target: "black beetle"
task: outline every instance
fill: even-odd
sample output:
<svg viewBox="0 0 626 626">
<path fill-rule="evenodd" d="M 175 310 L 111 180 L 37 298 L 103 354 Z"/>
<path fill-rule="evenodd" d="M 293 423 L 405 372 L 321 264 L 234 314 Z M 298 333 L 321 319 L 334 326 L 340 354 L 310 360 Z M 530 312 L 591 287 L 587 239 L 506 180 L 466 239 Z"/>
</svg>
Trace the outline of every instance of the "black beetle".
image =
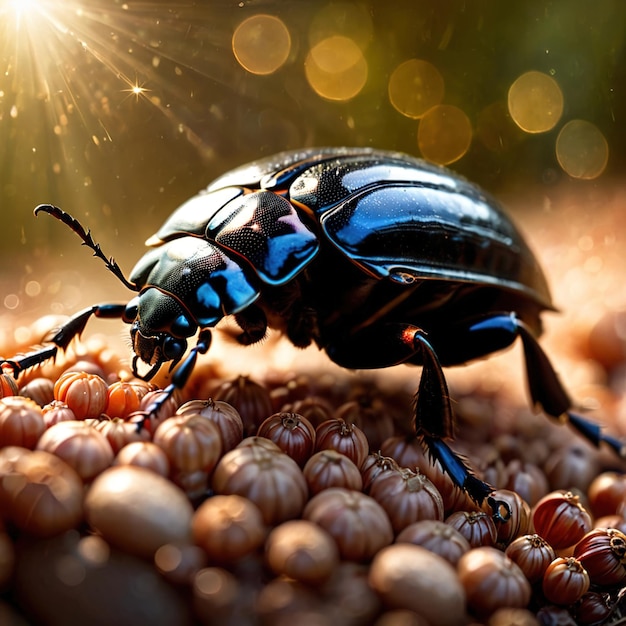
<svg viewBox="0 0 626 626">
<path fill-rule="evenodd" d="M 152 415 L 166 398 L 186 383 L 199 353 L 208 351 L 212 327 L 225 316 L 232 315 L 242 331 L 237 340 L 248 345 L 263 339 L 269 326 L 283 332 L 296 346 L 319 345 L 335 363 L 350 369 L 382 368 L 405 362 L 423 366 L 415 406 L 415 433 L 460 487 L 479 503 L 489 496 L 493 488 L 477 478 L 444 441 L 453 435 L 453 416 L 442 366 L 458 365 L 505 348 L 519 336 L 523 343 L 531 399 L 551 417 L 568 421 L 596 446 L 604 441 L 621 454 L 622 443 L 600 431 L 598 426 L 571 411 L 571 402 L 536 338 L 541 332 L 540 313 L 553 308 L 544 274 L 519 232 L 493 199 L 472 184 L 442 168 L 399 153 L 357 148 L 324 148 L 285 152 L 228 172 L 175 211 L 147 244 L 153 248 L 138 262 L 127 281 L 114 259 L 108 259 L 78 221 L 53 205 L 37 207 L 68 224 L 120 280 L 139 295 L 128 304 L 98 304 L 75 315 L 40 349 L 2 363 L 18 372 L 52 357 L 82 331 L 90 316 L 121 318 L 130 325 L 136 375 L 138 358 L 152 367 L 144 378 L 150 378 L 166 360 L 176 365 L 187 351 L 187 338 L 199 333 L 197 342 L 174 375 L 162 399 L 147 411 Z"/>
</svg>

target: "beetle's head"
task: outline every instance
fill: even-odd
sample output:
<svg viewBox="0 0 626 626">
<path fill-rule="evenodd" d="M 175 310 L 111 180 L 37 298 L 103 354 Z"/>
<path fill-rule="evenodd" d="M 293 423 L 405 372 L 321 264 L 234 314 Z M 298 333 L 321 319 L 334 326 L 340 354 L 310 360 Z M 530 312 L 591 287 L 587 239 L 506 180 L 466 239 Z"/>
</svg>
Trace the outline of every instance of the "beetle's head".
<svg viewBox="0 0 626 626">
<path fill-rule="evenodd" d="M 123 320 L 131 324 L 130 335 L 135 356 L 133 360 L 133 374 L 145 380 L 151 380 L 163 363 L 171 361 L 171 369 L 180 361 L 187 349 L 187 337 L 194 335 L 197 330 L 197 326 L 174 298 L 154 288 L 149 288 L 128 303 Z M 150 366 L 148 373 L 140 374 L 138 370 L 139 359 Z"/>
</svg>

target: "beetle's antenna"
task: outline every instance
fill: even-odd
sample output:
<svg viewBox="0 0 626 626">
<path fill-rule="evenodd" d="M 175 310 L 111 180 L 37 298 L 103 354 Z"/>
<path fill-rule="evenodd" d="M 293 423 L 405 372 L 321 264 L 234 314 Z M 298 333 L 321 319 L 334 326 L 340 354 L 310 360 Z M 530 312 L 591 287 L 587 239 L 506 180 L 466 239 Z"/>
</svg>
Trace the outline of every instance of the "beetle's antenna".
<svg viewBox="0 0 626 626">
<path fill-rule="evenodd" d="M 43 204 L 36 207 L 34 211 L 35 215 L 42 211 L 52 216 L 70 227 L 82 240 L 82 244 L 93 250 L 95 256 L 103 260 L 107 268 L 129 289 L 133 291 L 139 291 L 138 287 L 127 279 L 119 266 L 112 257 L 107 258 L 101 249 L 100 245 L 93 240 L 90 230 L 86 230 L 78 220 L 68 213 L 59 208 L 52 205 Z"/>
</svg>

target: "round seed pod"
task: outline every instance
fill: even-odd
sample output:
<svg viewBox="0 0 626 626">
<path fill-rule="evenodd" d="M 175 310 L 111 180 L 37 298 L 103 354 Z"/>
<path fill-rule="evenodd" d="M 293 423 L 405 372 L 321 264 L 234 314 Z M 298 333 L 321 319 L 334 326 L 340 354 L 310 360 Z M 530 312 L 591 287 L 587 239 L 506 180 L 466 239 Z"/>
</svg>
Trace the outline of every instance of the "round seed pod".
<svg viewBox="0 0 626 626">
<path fill-rule="evenodd" d="M 68 371 L 57 380 L 54 386 L 54 399 L 64 402 L 70 407 L 79 420 L 87 418 L 98 418 L 105 411 L 108 397 L 108 385 L 98 374 L 91 374 L 81 371 Z"/>
<path fill-rule="evenodd" d="M 554 550 L 543 538 L 536 534 L 531 534 L 518 537 L 514 540 L 506 547 L 505 554 L 518 565 L 530 583 L 534 583 L 542 579 L 544 572 L 556 557 Z"/>
<path fill-rule="evenodd" d="M 336 419 L 332 419 L 319 425 L 316 430 L 316 443 L 315 450 L 320 451 L 326 449 L 333 449 L 347 456 L 360 468 L 365 460 L 369 453 L 369 443 L 364 433 L 357 427 L 342 420 Z"/>
<path fill-rule="evenodd" d="M 470 609 L 480 616 L 488 616 L 501 608 L 526 608 L 531 598 L 531 586 L 519 567 L 501 551 L 491 547 L 479 547 L 471 550 L 462 556 L 458 563 L 457 569 L 460 581 L 464 588 L 467 596 L 467 602 Z"/>
<path fill-rule="evenodd" d="M 266 561 L 273 572 L 307 584 L 318 585 L 330 578 L 339 563 L 339 555 L 336 543 L 330 535 L 318 525 L 306 520 L 291 520 L 278 526 L 271 531 L 265 544 Z"/>
<path fill-rule="evenodd" d="M 193 539 L 196 544 L 204 549 L 213 562 L 228 564 L 245 556 L 257 550 L 262 544 L 265 538 L 265 527 L 261 511 L 254 503 L 247 499 L 238 495 L 217 495 L 208 499 L 198 508 L 193 517 L 192 528 Z"/>
<path fill-rule="evenodd" d="M 399 533 L 409 524 L 422 520 L 438 520 L 443 521 L 444 510 L 442 497 L 431 481 L 422 474 L 408 469 L 404 468 L 386 473 L 373 482 L 369 495 L 377 501 L 386 511 L 390 519 L 395 533 Z"/>
<path fill-rule="evenodd" d="M 83 420 L 60 422 L 46 430 L 37 444 L 37 449 L 46 451 L 56 455 L 70 465 L 85 482 L 89 482 L 112 464 L 114 457 L 113 449 L 105 436 Z"/>
<path fill-rule="evenodd" d="M 308 496 L 308 488 L 301 470 L 293 459 L 276 448 L 274 443 L 266 439 L 267 444 L 277 449 L 270 449 L 265 445 L 241 445 L 223 456 L 219 462 L 213 474 L 212 485 L 215 492 L 222 495 L 236 494 L 247 498 L 256 504 L 261 511 L 266 524 L 271 525 L 295 518 L 301 514 Z"/>
<path fill-rule="evenodd" d="M 193 509 L 187 497 L 174 483 L 145 468 L 127 465 L 110 468 L 98 476 L 91 485 L 85 497 L 85 512 L 88 523 L 110 543 L 131 554 L 152 558 L 157 549 L 166 544 L 189 544 L 191 539 L 191 524 Z"/>
<path fill-rule="evenodd" d="M 34 449 L 45 429 L 45 424 L 41 409 L 37 403 L 30 399 L 19 396 L 6 396 L 0 399 L 0 446 L 17 446 Z"/>
<path fill-rule="evenodd" d="M 617 529 L 611 528 L 596 528 L 584 535 L 574 548 L 574 555 L 580 562 L 589 575 L 591 582 L 598 587 L 611 587 L 624 584 L 626 580 L 626 535 Z"/>
<path fill-rule="evenodd" d="M 422 520 L 409 525 L 396 537 L 396 543 L 411 543 L 423 547 L 447 560 L 451 565 L 456 566 L 461 556 L 472 548 L 464 536 L 450 525 L 438 520 Z"/>
<path fill-rule="evenodd" d="M 304 519 L 314 522 L 326 530 L 335 539 L 342 559 L 360 562 L 369 560 L 382 548 L 393 541 L 393 530 L 386 512 L 374 499 L 362 493 L 342 488 L 330 488 L 319 493 L 308 502 L 302 515 Z"/>
<path fill-rule="evenodd" d="M 334 450 L 319 451 L 310 457 L 303 469 L 303 473 L 309 487 L 310 493 L 314 495 L 325 489 L 333 487 L 341 487 L 361 491 L 363 486 L 362 476 L 356 465 L 346 456 Z"/>
<path fill-rule="evenodd" d="M 403 543 L 386 547 L 380 550 L 373 559 L 369 574 L 370 585 L 377 592 L 385 606 L 391 609 L 403 609 L 413 611 L 428 623 L 443 626 L 460 626 L 466 623 L 465 606 L 465 592 L 454 568 L 442 558 L 419 546 Z"/>
<path fill-rule="evenodd" d="M 545 539 L 556 550 L 572 546 L 578 542 L 592 527 L 591 517 L 582 504 L 578 496 L 568 491 L 556 491 L 548 494 L 536 504 L 532 511 L 532 520 L 536 533 Z"/>
<path fill-rule="evenodd" d="M 542 587 L 543 593 L 547 600 L 555 604 L 560 605 L 569 606 L 580 600 L 585 593 L 589 590 L 590 582 L 589 575 L 580 562 L 575 557 L 557 557 L 548 567 L 545 571 L 542 582 Z"/>
<path fill-rule="evenodd" d="M 275 442 L 281 450 L 293 459 L 301 468 L 307 462 L 314 450 L 315 446 L 316 433 L 312 424 L 305 418 L 295 413 L 287 412 L 280 412 L 272 415 L 262 422 L 256 436 L 265 437 Z"/>
</svg>

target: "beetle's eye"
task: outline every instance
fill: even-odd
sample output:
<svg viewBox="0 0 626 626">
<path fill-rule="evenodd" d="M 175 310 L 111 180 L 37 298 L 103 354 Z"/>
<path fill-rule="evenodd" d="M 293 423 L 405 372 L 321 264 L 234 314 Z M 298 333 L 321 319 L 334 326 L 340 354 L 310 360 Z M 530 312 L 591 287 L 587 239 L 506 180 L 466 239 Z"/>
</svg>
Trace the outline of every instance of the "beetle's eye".
<svg viewBox="0 0 626 626">
<path fill-rule="evenodd" d="M 179 339 L 168 334 L 164 339 L 162 348 L 164 360 L 172 360 L 177 361 L 181 359 L 185 352 L 187 347 L 187 342 L 183 339 Z"/>
<path fill-rule="evenodd" d="M 178 337 L 187 337 L 195 333 L 196 327 L 190 323 L 186 316 L 181 315 L 172 322 L 170 329 L 172 334 Z"/>
<path fill-rule="evenodd" d="M 137 319 L 138 313 L 138 308 L 139 298 L 135 297 L 127 304 L 122 318 L 125 323 L 131 323 Z"/>
</svg>

